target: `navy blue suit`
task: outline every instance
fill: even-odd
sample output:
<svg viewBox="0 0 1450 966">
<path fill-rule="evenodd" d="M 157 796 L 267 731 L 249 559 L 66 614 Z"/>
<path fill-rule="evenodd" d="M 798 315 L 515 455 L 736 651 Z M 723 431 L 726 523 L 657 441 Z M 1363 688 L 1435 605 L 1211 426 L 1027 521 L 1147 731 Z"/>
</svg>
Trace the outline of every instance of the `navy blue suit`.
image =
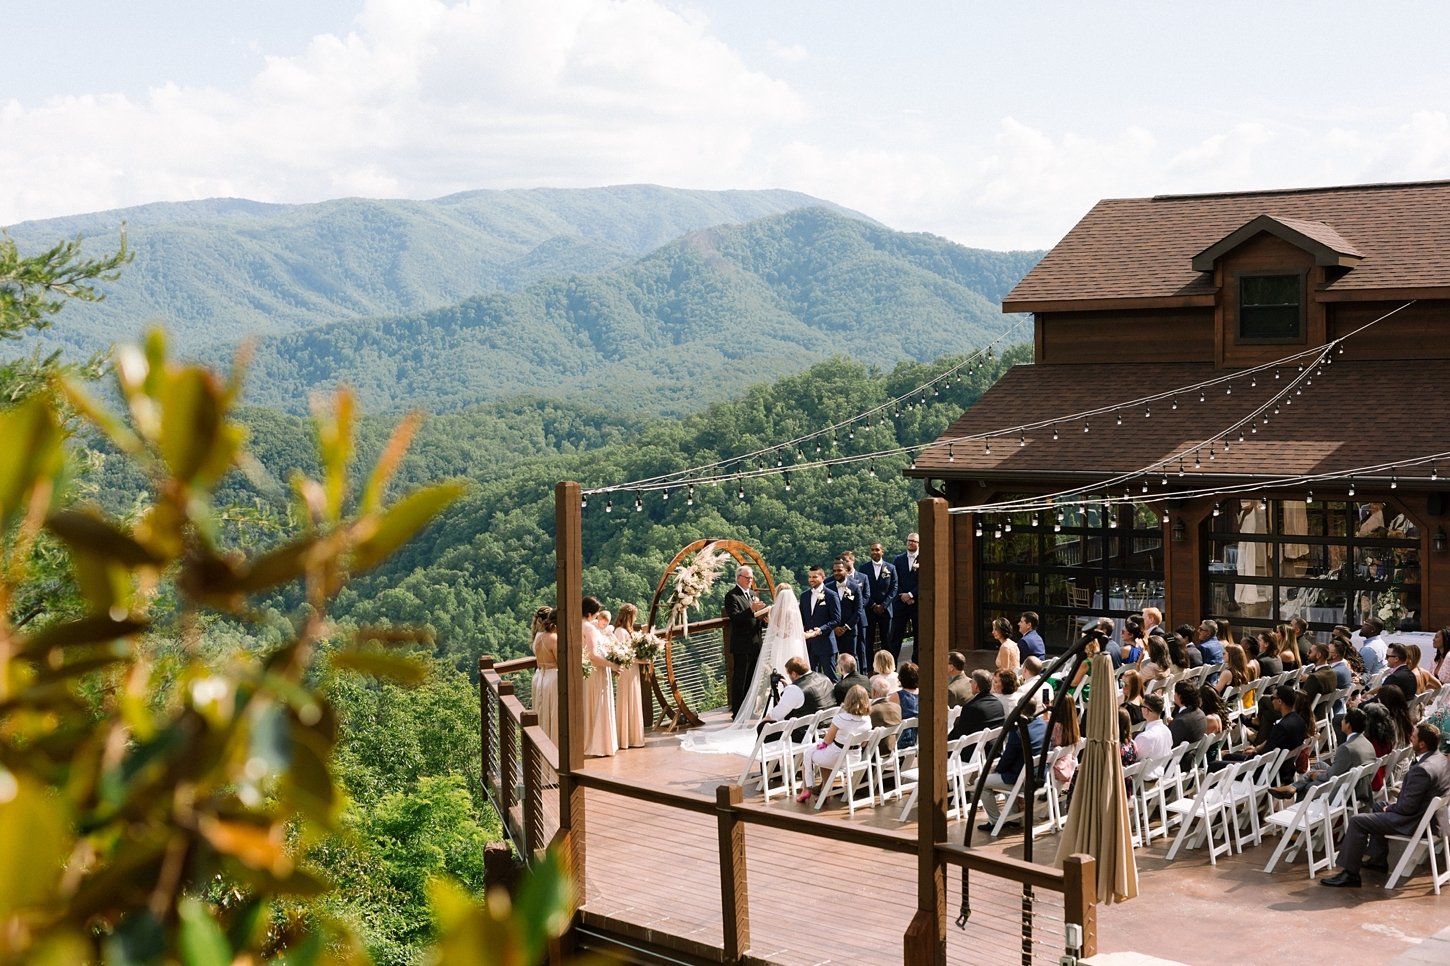
<svg viewBox="0 0 1450 966">
<path fill-rule="evenodd" d="M 841 616 L 839 627 L 832 632 L 837 653 L 850 653 L 856 658 L 860 671 L 869 674 L 870 666 L 863 662 L 861 654 L 864 644 L 864 627 L 866 619 L 866 590 L 864 582 L 848 574 L 846 580 L 846 587 L 841 587 L 834 577 L 828 578 L 824 585 L 827 589 L 835 592 L 840 600 Z"/>
<path fill-rule="evenodd" d="M 857 570 L 867 583 L 868 591 L 865 638 L 868 651 L 873 652 L 877 649 L 890 650 L 892 616 L 897 594 L 896 567 L 883 558 L 880 578 L 875 575 L 875 564 L 869 560 Z"/>
<path fill-rule="evenodd" d="M 910 567 L 908 555 L 904 553 L 896 557 L 894 563 L 897 578 L 896 599 L 893 609 L 891 636 L 889 648 L 894 660 L 900 664 L 900 654 L 908 623 L 911 625 L 913 637 L 917 634 L 918 598 L 918 571 Z M 903 594 L 913 595 L 910 604 L 900 599 Z M 919 554 L 917 560 L 919 566 L 920 560 Z"/>
<path fill-rule="evenodd" d="M 837 680 L 834 666 L 835 646 L 834 629 L 841 624 L 841 609 L 839 597 L 833 590 L 823 587 L 824 597 L 820 605 L 814 605 L 815 589 L 806 587 L 800 598 L 799 603 L 804 630 L 820 629 L 820 636 L 806 638 L 807 649 L 812 669 L 820 672 L 833 682 Z"/>
</svg>

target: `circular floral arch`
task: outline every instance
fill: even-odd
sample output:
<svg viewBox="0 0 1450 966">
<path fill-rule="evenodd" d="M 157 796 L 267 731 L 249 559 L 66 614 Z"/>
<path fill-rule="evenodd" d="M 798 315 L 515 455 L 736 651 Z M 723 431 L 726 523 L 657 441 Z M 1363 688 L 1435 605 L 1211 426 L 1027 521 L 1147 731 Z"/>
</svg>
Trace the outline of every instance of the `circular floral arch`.
<svg viewBox="0 0 1450 966">
<path fill-rule="evenodd" d="M 685 606 L 680 606 L 680 585 L 682 576 L 688 577 L 692 567 L 706 567 L 713 559 L 734 560 L 737 565 L 749 565 L 757 570 L 763 583 L 761 595 L 773 599 L 775 585 L 768 567 L 760 553 L 745 542 L 731 539 L 701 539 L 688 545 L 678 552 L 665 568 L 650 604 L 647 629 L 658 629 L 661 606 L 665 604 L 664 649 L 665 683 L 669 694 L 664 694 L 656 677 L 654 684 L 655 695 L 675 727 L 683 720 L 688 725 L 700 725 L 702 721 L 688 703 L 682 692 L 680 678 L 675 665 L 675 638 L 689 635 L 688 607 L 698 601 L 685 599 Z M 696 631 L 724 627 L 723 616 L 696 622 Z M 709 589 L 712 577 L 700 594 Z"/>
</svg>

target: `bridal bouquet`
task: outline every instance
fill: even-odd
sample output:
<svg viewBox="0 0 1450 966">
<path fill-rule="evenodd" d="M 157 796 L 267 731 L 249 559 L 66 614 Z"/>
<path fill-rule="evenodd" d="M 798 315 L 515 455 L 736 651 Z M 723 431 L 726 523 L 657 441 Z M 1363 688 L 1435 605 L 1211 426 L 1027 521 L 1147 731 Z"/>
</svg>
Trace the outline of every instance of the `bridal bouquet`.
<svg viewBox="0 0 1450 966">
<path fill-rule="evenodd" d="M 589 654 L 586 650 L 582 657 L 581 668 L 582 677 L 587 680 L 592 675 L 594 668 L 590 658 Z"/>
<path fill-rule="evenodd" d="M 602 655 L 608 662 L 618 667 L 623 667 L 630 664 L 634 659 L 634 652 L 630 643 L 610 637 L 603 642 Z"/>
<path fill-rule="evenodd" d="M 641 631 L 635 633 L 628 643 L 632 651 L 634 660 L 651 664 L 663 654 L 663 642 L 653 634 L 646 631 Z"/>
<path fill-rule="evenodd" d="M 723 568 L 729 556 L 723 552 L 708 553 L 700 552 L 687 564 L 682 564 L 676 571 L 674 589 L 669 600 L 671 622 L 678 617 L 685 633 L 688 633 L 688 610 L 697 605 L 702 597 L 710 590 Z"/>
</svg>

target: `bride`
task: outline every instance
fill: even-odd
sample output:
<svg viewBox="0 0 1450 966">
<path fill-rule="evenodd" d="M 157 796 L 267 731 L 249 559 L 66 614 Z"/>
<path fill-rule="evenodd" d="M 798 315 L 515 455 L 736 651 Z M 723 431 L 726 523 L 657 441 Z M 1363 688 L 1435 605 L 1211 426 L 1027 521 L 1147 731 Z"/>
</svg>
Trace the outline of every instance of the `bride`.
<svg viewBox="0 0 1450 966">
<path fill-rule="evenodd" d="M 754 746 L 756 725 L 771 703 L 771 680 L 773 672 L 783 674 L 786 660 L 793 656 L 809 661 L 797 594 L 789 584 L 781 583 L 776 586 L 774 599 L 768 613 L 767 625 L 760 654 L 750 683 L 734 720 L 726 727 L 706 732 L 690 732 L 682 736 L 682 748 L 689 751 L 748 755 Z"/>
</svg>

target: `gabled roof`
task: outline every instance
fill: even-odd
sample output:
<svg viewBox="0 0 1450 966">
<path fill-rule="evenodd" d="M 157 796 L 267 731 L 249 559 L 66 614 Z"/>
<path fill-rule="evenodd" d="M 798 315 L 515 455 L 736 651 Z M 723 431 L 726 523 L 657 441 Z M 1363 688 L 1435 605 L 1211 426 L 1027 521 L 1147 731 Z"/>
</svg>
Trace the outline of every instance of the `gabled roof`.
<svg viewBox="0 0 1450 966">
<path fill-rule="evenodd" d="M 1232 394 L 1221 388 L 1181 395 L 1176 410 L 1169 399 L 1147 409 L 1122 410 L 1122 426 L 1112 414 L 1087 421 L 1059 422 L 1055 441 L 1052 427 L 993 436 L 990 454 L 981 440 L 946 446 L 944 442 L 1099 408 L 1228 375 L 1211 363 L 1107 364 L 1091 366 L 1091 377 L 1064 378 L 1061 367 L 1015 365 L 937 439 L 944 443 L 921 452 L 907 476 L 943 479 L 1099 480 L 1134 471 L 1188 449 L 1183 480 L 1177 477 L 1177 461 L 1169 472 L 1171 486 L 1189 486 L 1208 478 L 1276 478 L 1346 470 L 1450 450 L 1450 421 L 1424 418 L 1426 413 L 1450 411 L 1450 360 L 1424 360 L 1411 365 L 1396 361 L 1355 361 L 1352 347 L 1296 395 L 1256 433 L 1247 432 L 1242 444 L 1234 433 L 1228 452 L 1215 445 L 1215 459 L 1209 460 L 1207 442 L 1271 398 L 1297 370 L 1287 366 L 1277 381 L 1271 372 L 1232 381 Z M 1201 467 L 1194 469 L 1191 449 L 1202 442 Z M 1400 473 L 1406 483 L 1429 472 L 1427 468 Z"/>
<path fill-rule="evenodd" d="M 1260 233 L 1271 234 L 1313 254 L 1317 265 L 1350 268 L 1362 261 L 1364 256 L 1329 225 L 1319 222 L 1267 215 L 1260 215 L 1194 256 L 1190 263 L 1195 271 L 1211 272 L 1218 259 Z"/>
<path fill-rule="evenodd" d="M 1328 283 L 1320 298 L 1367 298 L 1375 293 L 1450 288 L 1450 181 L 1419 183 L 1106 200 L 1097 203 L 1009 294 L 1002 305 L 1006 311 L 1049 311 L 1072 303 L 1091 302 L 1105 307 L 1212 304 L 1213 276 L 1194 267 L 1194 254 L 1203 253 L 1262 216 L 1301 236 L 1300 244 L 1362 258 L 1354 268 Z"/>
</svg>

